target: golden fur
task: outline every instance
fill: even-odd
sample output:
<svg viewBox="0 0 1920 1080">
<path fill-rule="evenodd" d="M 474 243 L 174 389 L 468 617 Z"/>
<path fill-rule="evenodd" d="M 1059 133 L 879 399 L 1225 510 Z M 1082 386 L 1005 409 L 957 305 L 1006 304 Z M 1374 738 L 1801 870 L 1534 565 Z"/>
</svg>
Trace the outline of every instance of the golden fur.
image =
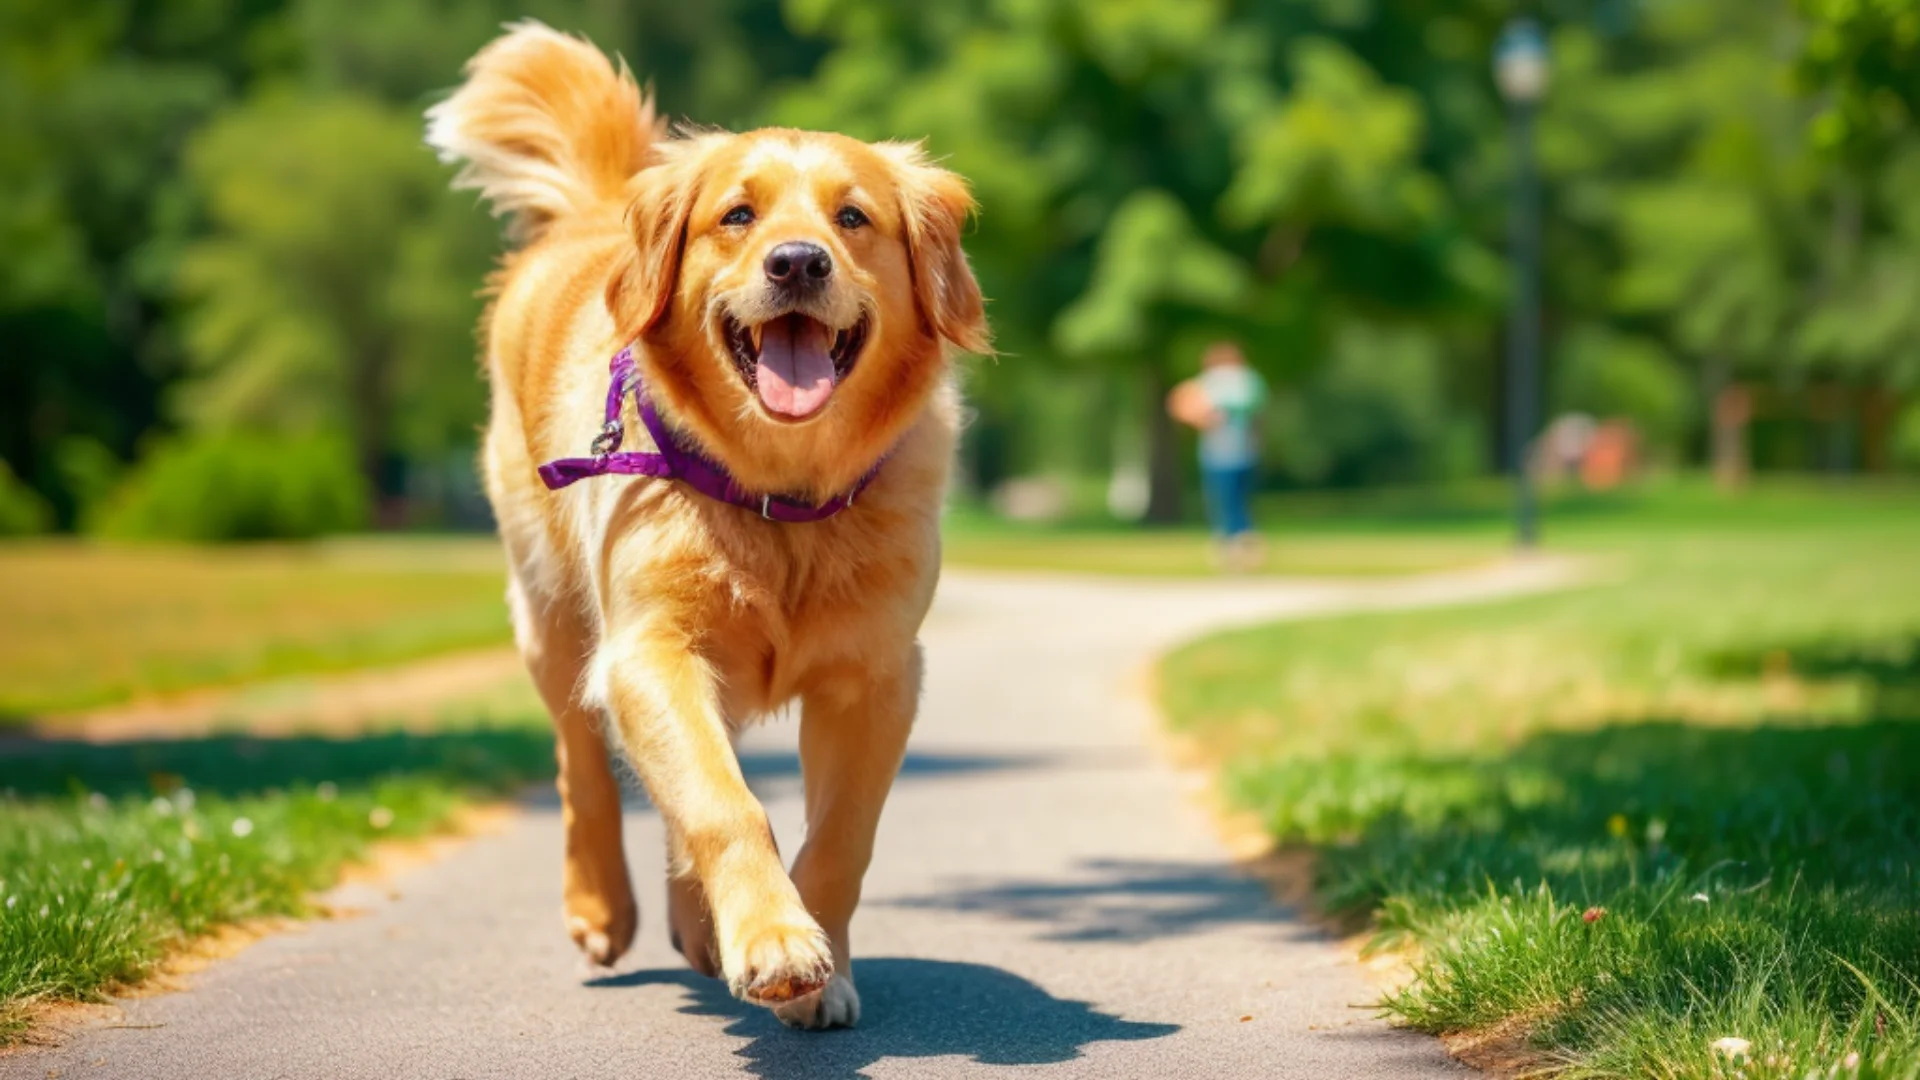
<svg viewBox="0 0 1920 1080">
<path fill-rule="evenodd" d="M 801 1027 L 851 1024 L 859 1016 L 847 935 L 882 804 L 901 760 L 922 677 L 916 634 L 933 594 L 939 563 L 938 518 L 958 413 L 946 348 L 988 349 L 981 299 L 959 242 L 972 203 L 963 180 L 929 163 L 916 147 L 787 130 L 668 136 L 630 77 L 586 43 L 531 23 L 516 26 L 473 58 L 464 86 L 430 112 L 429 141 L 515 225 L 525 245 L 504 260 L 484 332 L 493 403 L 481 464 L 511 564 L 509 593 L 520 648 L 555 721 L 566 841 L 565 904 L 569 932 L 595 962 L 610 963 L 629 947 L 638 920 L 620 841 L 619 794 L 601 729 L 617 737 L 666 821 L 671 846 L 669 931 L 690 963 Z M 751 489 L 819 499 L 846 489 L 890 451 L 884 469 L 851 509 L 819 523 L 782 526 L 663 480 L 604 476 L 549 493 L 535 476 L 539 462 L 582 453 L 599 426 L 609 356 L 630 341 L 660 410 Z M 799 240 L 826 247 L 836 268 L 816 307 L 824 326 L 868 319 L 867 344 L 822 411 L 797 424 L 764 410 L 729 353 L 720 320 L 777 316 L 762 264 L 774 244 Z M 729 738 L 741 725 L 798 700 L 808 835 L 788 874 L 775 850 L 764 812 L 746 788 Z M 742 203 L 757 215 L 746 229 L 721 220 Z M 852 229 L 834 215 L 851 203 L 869 222 Z"/>
</svg>

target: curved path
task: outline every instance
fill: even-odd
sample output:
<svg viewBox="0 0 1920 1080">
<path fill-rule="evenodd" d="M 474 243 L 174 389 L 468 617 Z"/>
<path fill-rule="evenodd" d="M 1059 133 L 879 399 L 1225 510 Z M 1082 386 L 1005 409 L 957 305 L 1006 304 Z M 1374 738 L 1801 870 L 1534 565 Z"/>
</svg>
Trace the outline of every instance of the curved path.
<svg viewBox="0 0 1920 1080">
<path fill-rule="evenodd" d="M 1008 1074 L 1060 1077 L 1437 1077 L 1462 1075 L 1433 1039 L 1386 1027 L 1363 1005 L 1377 996 L 1346 952 L 1234 871 L 1184 778 L 1155 755 L 1149 706 L 1130 687 L 1154 652 L 1209 627 L 1326 612 L 1472 601 L 1556 586 L 1571 578 L 1565 563 L 1535 562 L 1378 583 L 1231 581 L 1183 584 L 950 573 L 925 632 L 930 682 L 910 754 L 889 806 L 853 939 L 865 1018 L 857 1031 L 798 1034 L 686 970 L 664 940 L 660 823 L 643 805 L 630 809 L 628 841 L 644 914 L 639 944 L 614 974 L 584 973 L 559 925 L 559 818 L 551 802 L 536 803 L 509 827 L 363 898 L 370 912 L 273 936 L 199 974 L 188 991 L 123 1002 L 123 1023 L 81 1030 L 61 1047 L 0 1057 L 0 1077 L 137 1077 L 151 1080 L 656 1077 L 871 1078 Z M 792 724 L 773 723 L 745 740 L 741 757 L 790 852 L 801 820 Z"/>
</svg>

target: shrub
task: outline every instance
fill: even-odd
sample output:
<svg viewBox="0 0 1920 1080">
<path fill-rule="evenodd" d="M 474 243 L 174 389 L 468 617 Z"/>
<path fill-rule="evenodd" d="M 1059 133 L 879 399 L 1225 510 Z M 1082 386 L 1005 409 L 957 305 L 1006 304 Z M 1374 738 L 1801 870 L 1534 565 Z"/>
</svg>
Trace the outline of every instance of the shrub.
<svg viewBox="0 0 1920 1080">
<path fill-rule="evenodd" d="M 117 538 L 216 541 L 306 538 L 363 527 L 367 520 L 370 494 L 343 439 L 325 436 L 272 436 L 254 433 L 230 432 L 191 436 L 155 445 L 108 501 L 94 525 L 99 533 Z"/>
<path fill-rule="evenodd" d="M 4 462 L 0 462 L 0 537 L 32 535 L 45 532 L 52 527 L 53 514 L 50 506 L 41 496 L 19 480 Z"/>
</svg>

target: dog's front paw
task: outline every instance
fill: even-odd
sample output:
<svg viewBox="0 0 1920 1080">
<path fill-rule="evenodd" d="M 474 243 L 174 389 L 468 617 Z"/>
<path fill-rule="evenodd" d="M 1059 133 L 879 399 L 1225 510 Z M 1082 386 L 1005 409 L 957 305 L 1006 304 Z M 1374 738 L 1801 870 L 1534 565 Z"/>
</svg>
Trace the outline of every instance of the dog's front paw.
<svg viewBox="0 0 1920 1080">
<path fill-rule="evenodd" d="M 811 1030 L 822 1030 L 839 1027 L 854 1027 L 860 1019 L 861 1004 L 858 992 L 850 977 L 835 973 L 820 991 L 773 1008 L 776 1017 L 790 1027 Z"/>
<path fill-rule="evenodd" d="M 827 938 L 814 921 L 803 914 L 796 918 L 773 920 L 738 936 L 723 963 L 730 987 L 735 996 L 754 1003 L 771 1006 L 794 1001 L 823 989 L 833 969 L 831 950 Z"/>
<path fill-rule="evenodd" d="M 596 909 L 585 915 L 568 912 L 566 920 L 569 935 L 582 952 L 588 962 L 597 967 L 611 967 L 630 946 L 636 932 L 638 920 L 638 909 L 629 904 L 626 908 L 610 913 Z"/>
</svg>

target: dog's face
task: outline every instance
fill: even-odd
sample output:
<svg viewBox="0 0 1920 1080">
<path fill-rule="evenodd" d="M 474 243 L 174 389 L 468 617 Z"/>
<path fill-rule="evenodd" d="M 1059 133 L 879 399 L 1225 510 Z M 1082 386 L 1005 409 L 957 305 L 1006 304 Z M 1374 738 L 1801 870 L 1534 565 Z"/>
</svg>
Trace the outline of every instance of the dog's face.
<svg viewBox="0 0 1920 1080">
<path fill-rule="evenodd" d="M 865 143 L 841 136 L 778 130 L 736 135 L 704 135 L 668 144 L 666 160 L 637 177 L 631 214 L 637 259 L 609 286 L 608 303 L 623 333 L 643 340 L 663 397 L 734 470 L 743 483 L 815 488 L 845 481 L 837 463 L 863 470 L 917 413 L 943 377 L 943 340 L 976 352 L 988 348 L 981 297 L 960 246 L 960 230 L 973 204 L 961 179 L 927 163 L 915 147 Z"/>
</svg>

